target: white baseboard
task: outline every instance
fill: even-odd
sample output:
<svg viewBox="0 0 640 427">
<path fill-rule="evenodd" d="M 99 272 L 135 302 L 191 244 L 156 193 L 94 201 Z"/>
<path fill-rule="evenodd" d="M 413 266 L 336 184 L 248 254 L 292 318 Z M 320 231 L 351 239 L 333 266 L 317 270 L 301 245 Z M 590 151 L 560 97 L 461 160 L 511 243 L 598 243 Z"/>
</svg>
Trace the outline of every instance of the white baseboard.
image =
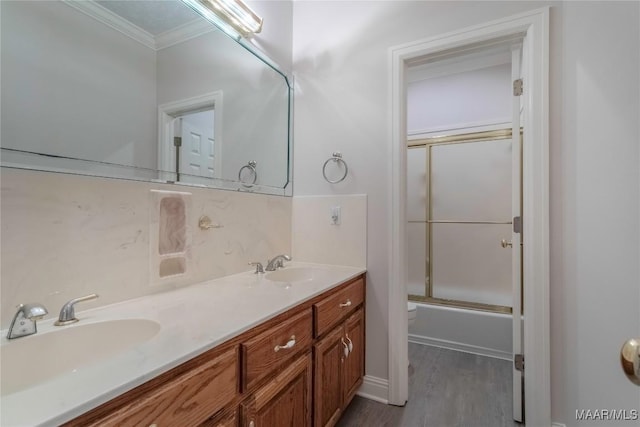
<svg viewBox="0 0 640 427">
<path fill-rule="evenodd" d="M 388 404 L 388 380 L 376 377 L 365 375 L 362 386 L 359 389 L 356 394 L 359 396 L 381 403 Z"/>
<path fill-rule="evenodd" d="M 462 343 L 434 338 L 411 334 L 409 334 L 408 342 L 412 343 L 433 346 L 470 353 L 509 361 L 512 360 L 512 354 L 504 351 L 478 346 L 471 345 Z"/>
<path fill-rule="evenodd" d="M 552 422 L 551 427 L 566 427 L 566 425 L 562 423 Z"/>
</svg>

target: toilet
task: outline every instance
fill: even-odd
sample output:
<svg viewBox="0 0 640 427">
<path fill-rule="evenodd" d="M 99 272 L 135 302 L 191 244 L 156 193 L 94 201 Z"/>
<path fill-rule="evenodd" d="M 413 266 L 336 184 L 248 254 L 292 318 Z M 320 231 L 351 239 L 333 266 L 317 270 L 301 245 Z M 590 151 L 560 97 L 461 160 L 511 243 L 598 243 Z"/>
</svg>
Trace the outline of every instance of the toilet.
<svg viewBox="0 0 640 427">
<path fill-rule="evenodd" d="M 417 306 L 415 303 L 409 301 L 407 302 L 408 316 L 408 325 L 410 326 L 414 323 L 416 318 Z"/>
</svg>

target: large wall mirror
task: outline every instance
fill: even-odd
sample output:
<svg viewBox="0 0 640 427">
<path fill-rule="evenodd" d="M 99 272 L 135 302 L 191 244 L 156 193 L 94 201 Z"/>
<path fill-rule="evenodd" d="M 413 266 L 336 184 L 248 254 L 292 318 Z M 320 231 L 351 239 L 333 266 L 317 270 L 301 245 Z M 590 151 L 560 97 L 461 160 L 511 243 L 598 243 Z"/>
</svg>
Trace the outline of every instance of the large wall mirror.
<svg viewBox="0 0 640 427">
<path fill-rule="evenodd" d="M 66 1 L 1 1 L 1 130 L 2 166 L 187 184 L 290 196 L 290 114 L 291 90 L 287 76 L 249 47 L 229 37 L 181 1 Z"/>
</svg>

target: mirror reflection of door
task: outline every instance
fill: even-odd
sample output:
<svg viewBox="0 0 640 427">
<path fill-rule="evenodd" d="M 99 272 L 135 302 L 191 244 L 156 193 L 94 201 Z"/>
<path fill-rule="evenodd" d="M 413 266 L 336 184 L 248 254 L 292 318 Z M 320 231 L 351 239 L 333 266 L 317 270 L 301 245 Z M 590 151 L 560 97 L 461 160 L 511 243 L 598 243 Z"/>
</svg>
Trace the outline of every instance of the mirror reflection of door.
<svg viewBox="0 0 640 427">
<path fill-rule="evenodd" d="M 204 111 L 187 113 L 179 117 L 182 143 L 175 149 L 180 150 L 179 176 L 179 181 L 184 182 L 192 182 L 200 177 L 215 178 L 215 150 L 214 127 L 214 109 Z"/>
<path fill-rule="evenodd" d="M 220 153 L 219 145 L 215 142 L 214 123 L 215 112 L 213 108 L 202 111 L 185 112 L 174 119 L 174 135 L 180 138 L 174 145 L 176 152 L 176 160 L 175 169 L 177 181 L 187 183 L 207 185 L 211 178 L 220 177 Z"/>
</svg>

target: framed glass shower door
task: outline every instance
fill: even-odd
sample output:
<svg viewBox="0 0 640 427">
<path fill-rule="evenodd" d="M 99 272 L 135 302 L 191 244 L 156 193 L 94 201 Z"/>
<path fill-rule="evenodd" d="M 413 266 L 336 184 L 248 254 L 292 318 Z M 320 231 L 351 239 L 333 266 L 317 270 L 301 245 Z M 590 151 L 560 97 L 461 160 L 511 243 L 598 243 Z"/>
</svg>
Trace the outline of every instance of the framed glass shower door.
<svg viewBox="0 0 640 427">
<path fill-rule="evenodd" d="M 492 311 L 511 312 L 512 291 L 511 252 L 501 247 L 501 240 L 511 237 L 512 142 L 510 129 L 497 131 L 442 137 L 428 138 L 409 142 L 407 186 L 408 195 L 409 285 L 409 299 Z"/>
</svg>

